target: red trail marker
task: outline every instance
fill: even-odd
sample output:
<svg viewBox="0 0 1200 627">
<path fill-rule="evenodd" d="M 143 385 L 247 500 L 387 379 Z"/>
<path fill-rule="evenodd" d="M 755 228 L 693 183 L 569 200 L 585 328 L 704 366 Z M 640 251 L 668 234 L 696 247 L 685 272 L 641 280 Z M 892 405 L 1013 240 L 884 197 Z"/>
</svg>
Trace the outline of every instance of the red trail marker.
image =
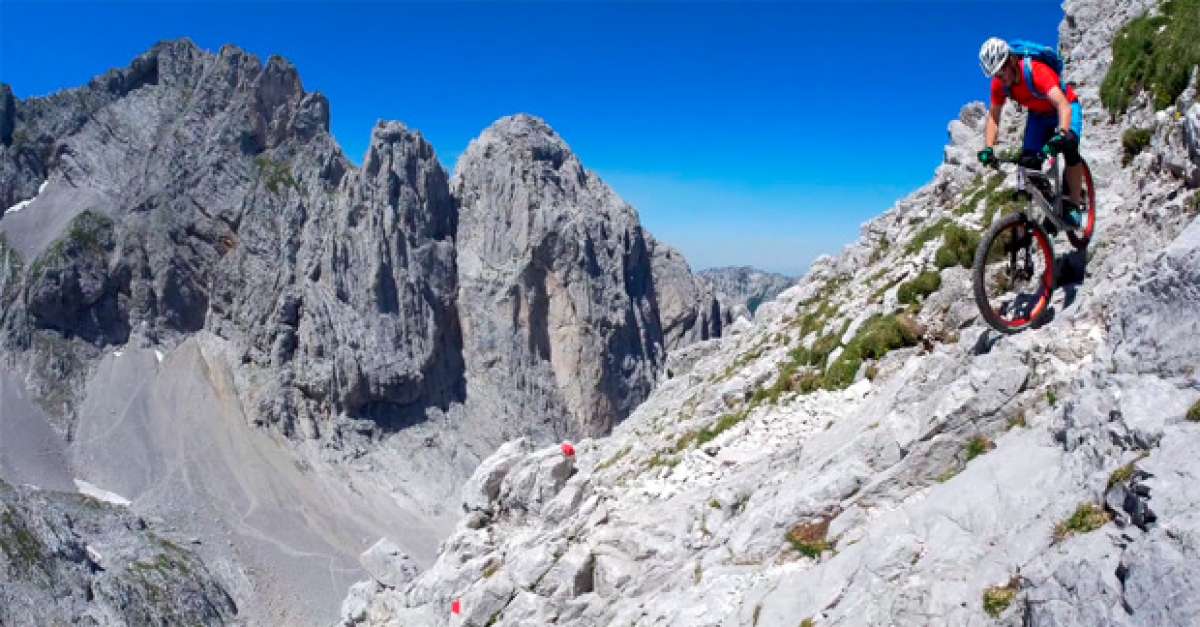
<svg viewBox="0 0 1200 627">
<path fill-rule="evenodd" d="M 452 600 L 451 609 L 452 614 L 457 615 L 461 613 L 461 604 L 459 599 Z"/>
<path fill-rule="evenodd" d="M 561 446 L 561 450 L 564 456 L 569 457 L 575 457 L 575 450 L 573 446 L 569 443 L 564 442 Z"/>
</svg>

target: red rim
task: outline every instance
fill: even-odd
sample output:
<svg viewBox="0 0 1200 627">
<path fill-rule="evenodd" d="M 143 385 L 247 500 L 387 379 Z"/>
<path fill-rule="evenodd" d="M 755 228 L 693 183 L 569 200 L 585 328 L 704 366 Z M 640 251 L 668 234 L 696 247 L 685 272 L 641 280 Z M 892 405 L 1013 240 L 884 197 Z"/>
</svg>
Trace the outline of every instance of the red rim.
<svg viewBox="0 0 1200 627">
<path fill-rule="evenodd" d="M 1088 206 L 1086 221 L 1082 236 L 1085 241 L 1090 239 L 1093 233 L 1096 217 L 1096 208 L 1095 193 L 1092 176 L 1088 165 L 1084 162 L 1084 176 L 1087 188 Z"/>
<path fill-rule="evenodd" d="M 1000 320 L 1008 327 L 1015 328 L 1026 326 L 1039 318 L 1048 304 L 1053 288 L 1053 277 L 1050 270 L 1053 266 L 1053 257 L 1047 237 L 1040 229 L 1031 229 L 1038 242 L 1046 265 L 1042 273 L 1042 288 L 1036 305 L 1028 316 L 1010 320 L 1003 317 L 993 307 L 992 311 L 996 318 Z M 1015 223 L 1009 228 L 1014 228 L 1021 223 Z"/>
</svg>

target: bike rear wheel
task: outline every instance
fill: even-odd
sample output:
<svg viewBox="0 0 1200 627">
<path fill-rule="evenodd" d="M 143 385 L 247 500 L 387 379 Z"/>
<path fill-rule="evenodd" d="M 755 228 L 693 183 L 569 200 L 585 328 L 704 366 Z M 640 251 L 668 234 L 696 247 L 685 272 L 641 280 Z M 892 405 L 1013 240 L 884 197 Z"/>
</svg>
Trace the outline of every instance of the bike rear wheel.
<svg viewBox="0 0 1200 627">
<path fill-rule="evenodd" d="M 1071 230 L 1066 231 L 1068 239 L 1076 250 L 1084 250 L 1088 246 L 1094 231 L 1096 219 L 1096 206 L 1095 187 L 1090 169 L 1086 161 L 1082 161 L 1083 173 L 1082 181 L 1084 186 L 1084 200 L 1086 204 L 1086 209 L 1083 216 L 1083 226 L 1079 231 Z"/>
<path fill-rule="evenodd" d="M 973 266 L 974 296 L 982 317 L 993 328 L 1002 333 L 1009 334 L 1018 332 L 1036 323 L 1045 312 L 1050 300 L 1054 284 L 1054 255 L 1050 239 L 1042 227 L 1029 220 L 1023 212 L 1015 212 L 995 221 L 984 235 L 977 249 Z"/>
</svg>

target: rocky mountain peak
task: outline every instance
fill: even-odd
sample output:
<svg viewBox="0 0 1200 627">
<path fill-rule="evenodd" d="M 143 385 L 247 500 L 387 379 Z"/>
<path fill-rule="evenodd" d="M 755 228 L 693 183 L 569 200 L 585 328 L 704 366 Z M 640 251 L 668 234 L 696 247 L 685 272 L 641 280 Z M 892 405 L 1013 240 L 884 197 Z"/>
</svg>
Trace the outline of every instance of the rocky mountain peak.
<svg viewBox="0 0 1200 627">
<path fill-rule="evenodd" d="M 545 122 L 525 114 L 502 119 L 484 132 L 460 159 L 452 182 L 426 138 L 398 121 L 375 125 L 361 169 L 347 160 L 329 131 L 329 104 L 322 94 L 306 92 L 294 65 L 279 56 L 262 60 L 232 45 L 211 54 L 186 39 L 166 42 L 82 87 L 41 98 L 17 99 L 6 85 L 0 91 L 0 203 L 0 297 L 0 473 L 54 477 L 53 489 L 72 489 L 62 476 L 92 479 L 139 510 L 219 540 L 202 550 L 251 623 L 296 624 L 327 619 L 357 563 L 361 540 L 399 529 L 394 545 L 428 562 L 448 520 L 446 494 L 456 491 L 477 460 L 514 435 L 542 443 L 558 437 L 603 434 L 627 417 L 661 379 L 668 350 L 719 333 L 720 303 L 698 289 L 680 254 L 669 255 L 671 272 L 660 272 L 660 249 L 640 226 L 636 211 L 588 170 Z M 28 469 L 26 449 L 37 446 L 57 452 Z M 19 407 L 19 420 L 8 421 L 8 407 Z"/>
</svg>

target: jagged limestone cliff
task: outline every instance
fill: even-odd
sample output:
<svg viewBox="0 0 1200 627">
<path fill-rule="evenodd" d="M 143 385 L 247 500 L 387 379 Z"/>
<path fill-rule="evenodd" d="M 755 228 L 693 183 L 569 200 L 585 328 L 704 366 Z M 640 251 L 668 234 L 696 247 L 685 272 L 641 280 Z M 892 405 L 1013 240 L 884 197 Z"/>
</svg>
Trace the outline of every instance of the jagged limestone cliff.
<svg viewBox="0 0 1200 627">
<path fill-rule="evenodd" d="M 606 433 L 651 392 L 670 350 L 719 333 L 720 303 L 693 290 L 695 279 L 680 258 L 663 274 L 635 212 L 583 166 L 544 122 L 524 115 L 499 122 L 476 141 L 453 183 L 424 137 L 397 121 L 376 124 L 360 168 L 349 162 L 329 132 L 330 103 L 320 94 L 305 91 L 295 68 L 281 57 L 260 60 L 230 45 L 213 54 L 184 40 L 160 43 L 122 69 L 110 71 L 83 87 L 42 98 L 16 99 L 7 84 L 0 89 L 0 268 L 0 470 L 13 481 L 66 491 L 80 477 L 128 498 L 136 512 L 159 517 L 204 541 L 196 550 L 252 623 L 307 623 L 331 620 L 346 586 L 363 575 L 357 554 L 385 534 L 419 563 L 428 564 L 455 511 L 452 498 L 475 464 L 508 438 L 523 434 L 537 441 Z M 505 232 L 492 220 L 503 213 L 523 224 Z"/>
</svg>

